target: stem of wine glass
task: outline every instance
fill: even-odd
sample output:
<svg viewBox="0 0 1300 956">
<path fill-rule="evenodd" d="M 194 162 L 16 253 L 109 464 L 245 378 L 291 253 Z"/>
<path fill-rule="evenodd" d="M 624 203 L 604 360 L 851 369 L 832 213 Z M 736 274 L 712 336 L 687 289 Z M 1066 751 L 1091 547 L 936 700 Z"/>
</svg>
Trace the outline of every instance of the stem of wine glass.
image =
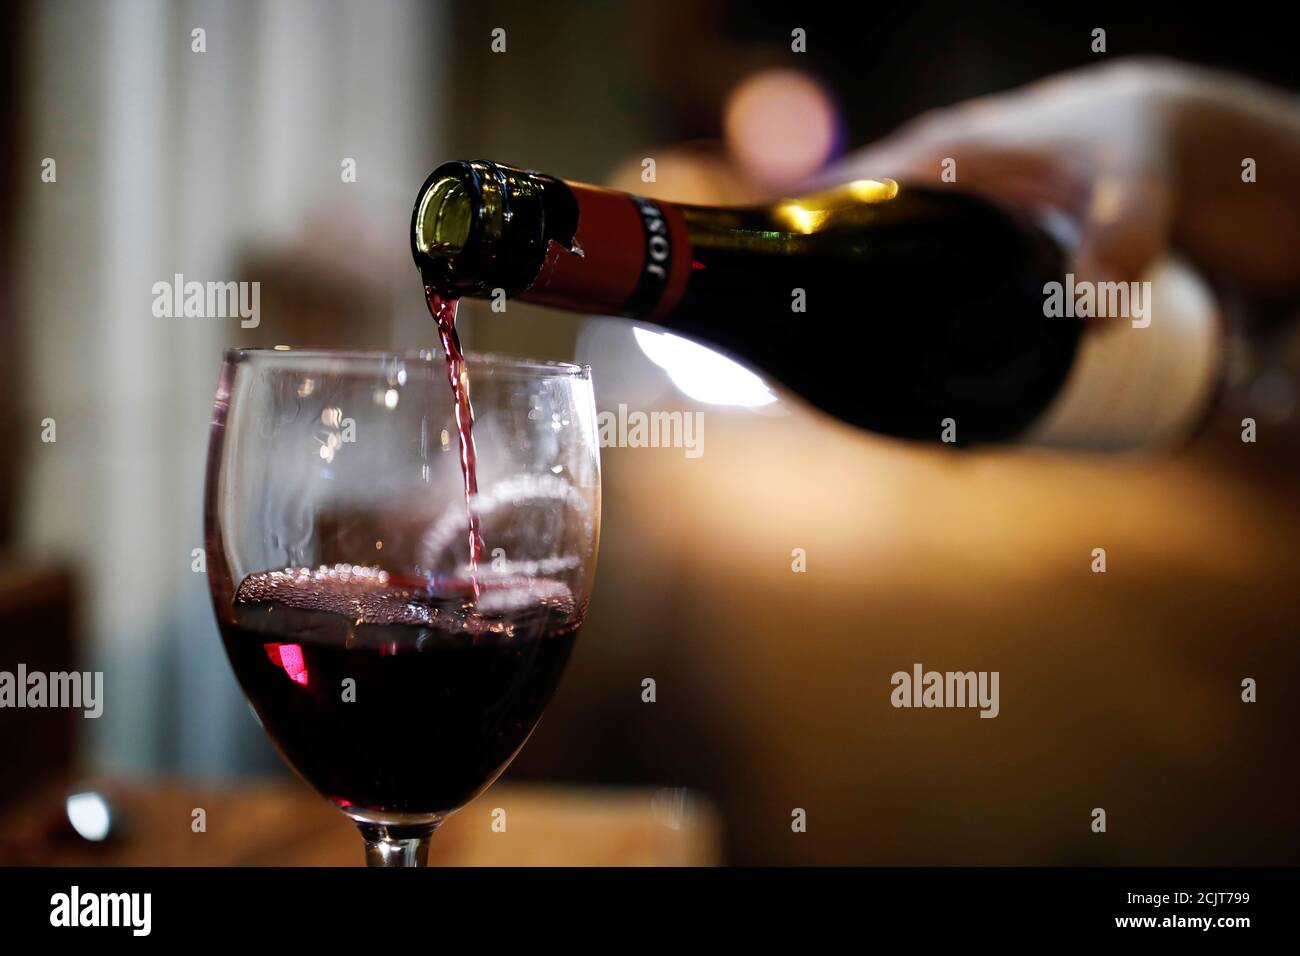
<svg viewBox="0 0 1300 956">
<path fill-rule="evenodd" d="M 369 823 L 357 823 L 366 846 L 366 866 L 371 867 L 424 867 L 428 865 L 429 839 L 439 824 L 416 826 L 391 826 Z"/>
</svg>

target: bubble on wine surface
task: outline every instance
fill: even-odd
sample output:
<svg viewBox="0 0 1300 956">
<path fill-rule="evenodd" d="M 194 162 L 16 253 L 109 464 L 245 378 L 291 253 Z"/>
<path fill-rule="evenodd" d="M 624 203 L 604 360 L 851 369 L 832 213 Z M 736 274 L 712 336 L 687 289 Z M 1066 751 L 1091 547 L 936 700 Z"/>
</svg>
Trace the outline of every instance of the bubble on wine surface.
<svg viewBox="0 0 1300 956">
<path fill-rule="evenodd" d="M 247 575 L 237 590 L 235 605 L 324 612 L 349 619 L 356 625 L 403 625 L 435 627 L 443 631 L 480 632 L 510 625 L 484 618 L 499 618 L 534 611 L 544 611 L 569 616 L 577 610 L 572 590 L 561 581 L 504 574 L 479 581 L 478 598 L 468 582 L 456 580 L 401 578 L 379 568 L 339 564 L 315 568 L 295 567 Z"/>
<path fill-rule="evenodd" d="M 439 609 L 420 599 L 428 595 L 418 589 L 390 586 L 390 575 L 381 569 L 343 564 L 315 568 L 294 568 L 249 574 L 239 586 L 235 600 L 237 604 L 266 604 L 306 610 L 323 611 L 354 619 L 357 623 L 429 625 L 444 619 Z"/>
</svg>

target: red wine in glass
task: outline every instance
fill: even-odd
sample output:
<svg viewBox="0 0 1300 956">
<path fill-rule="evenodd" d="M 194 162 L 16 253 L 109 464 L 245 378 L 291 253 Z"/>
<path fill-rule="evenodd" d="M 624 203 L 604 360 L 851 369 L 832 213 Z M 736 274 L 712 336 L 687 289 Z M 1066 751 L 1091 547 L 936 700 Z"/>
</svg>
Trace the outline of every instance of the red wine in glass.
<svg viewBox="0 0 1300 956">
<path fill-rule="evenodd" d="M 266 732 L 296 771 L 337 805 L 358 817 L 411 818 L 441 817 L 464 805 L 495 779 L 529 736 L 555 689 L 573 645 L 581 619 L 568 588 L 558 582 L 519 578 L 480 582 L 477 594 L 468 582 L 403 579 L 374 568 L 342 565 L 314 569 L 291 568 L 248 575 L 238 589 L 232 617 L 220 621 L 222 638 L 234 670 Z"/>
</svg>

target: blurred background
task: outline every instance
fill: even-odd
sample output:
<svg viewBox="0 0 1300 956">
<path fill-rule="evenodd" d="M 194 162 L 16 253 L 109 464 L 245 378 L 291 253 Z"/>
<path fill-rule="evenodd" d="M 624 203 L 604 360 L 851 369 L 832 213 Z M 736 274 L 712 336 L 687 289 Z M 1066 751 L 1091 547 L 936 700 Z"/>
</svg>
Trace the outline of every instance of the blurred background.
<svg viewBox="0 0 1300 956">
<path fill-rule="evenodd" d="M 1043 3 L 949 9 L 914 0 L 860 8 L 714 0 L 644 3 L 198 2 L 16 0 L 0 35 L 0 373 L 8 398 L 0 407 L 0 668 L 104 670 L 108 705 L 99 721 L 57 711 L 0 712 L 0 745 L 7 753 L 0 812 L 76 774 L 230 783 L 288 774 L 253 719 L 225 660 L 193 549 L 201 547 L 201 481 L 220 354 L 225 346 L 430 347 L 434 338 L 406 241 L 411 203 L 427 172 L 446 158 L 487 158 L 679 201 L 740 202 L 788 186 L 920 112 L 1092 62 L 1091 29 L 1107 28 L 1109 57 L 1153 52 L 1238 70 L 1295 91 L 1300 75 L 1292 34 L 1260 22 L 1091 4 L 1077 11 Z M 689 790 L 715 811 L 722 860 L 739 863 L 904 864 L 1236 864 L 1300 862 L 1300 821 L 1295 812 L 1300 585 L 1293 393 L 1271 393 L 1258 444 L 1237 442 L 1229 408 L 1192 447 L 1167 456 L 1111 460 L 1039 452 L 922 450 L 853 431 L 787 398 L 761 405 L 743 390 L 701 403 L 697 368 L 664 369 L 639 349 L 630 324 L 511 305 L 504 315 L 470 303 L 461 323 L 468 348 L 592 364 L 599 407 L 705 411 L 704 455 L 688 460 L 679 449 L 605 449 L 602 555 L 589 619 L 557 699 L 506 779 Z M 889 675 L 917 662 L 940 670 L 1000 670 L 1002 715 L 891 709 Z M 260 281 L 262 322 L 155 318 L 151 286 L 179 272 L 188 279 Z M 855 347 L 828 326 L 815 348 Z M 1107 808 L 1108 833 L 1090 833 L 1092 808 Z M 1240 702 L 1243 678 L 1259 681 L 1259 703 Z M 1107 548 L 1108 574 L 1090 573 L 1094 547 Z M 792 29 L 806 29 L 808 53 L 791 52 Z M 806 549 L 807 573 L 791 572 L 792 549 Z M 807 810 L 807 833 L 791 832 L 793 809 Z M 641 702 L 644 678 L 656 679 L 657 702 Z M 656 159 L 656 182 L 642 182 L 642 159 Z M 506 52 L 490 49 L 496 27 L 506 30 Z"/>
</svg>

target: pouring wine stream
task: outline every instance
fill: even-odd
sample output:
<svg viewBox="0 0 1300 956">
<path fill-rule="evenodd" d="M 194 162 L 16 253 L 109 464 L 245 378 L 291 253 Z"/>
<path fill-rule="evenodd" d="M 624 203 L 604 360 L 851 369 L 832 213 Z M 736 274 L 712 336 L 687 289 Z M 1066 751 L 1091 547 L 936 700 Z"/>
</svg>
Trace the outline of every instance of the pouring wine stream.
<svg viewBox="0 0 1300 956">
<path fill-rule="evenodd" d="M 469 391 L 469 375 L 455 324 L 459 299 L 442 297 L 432 285 L 425 283 L 424 290 L 429 310 L 436 323 L 446 357 L 447 376 L 452 389 L 458 437 L 468 531 L 469 575 L 475 598 L 482 596 L 477 571 L 485 549 L 479 516 L 474 501 L 478 493 L 476 449 L 473 434 L 473 411 Z"/>
</svg>

